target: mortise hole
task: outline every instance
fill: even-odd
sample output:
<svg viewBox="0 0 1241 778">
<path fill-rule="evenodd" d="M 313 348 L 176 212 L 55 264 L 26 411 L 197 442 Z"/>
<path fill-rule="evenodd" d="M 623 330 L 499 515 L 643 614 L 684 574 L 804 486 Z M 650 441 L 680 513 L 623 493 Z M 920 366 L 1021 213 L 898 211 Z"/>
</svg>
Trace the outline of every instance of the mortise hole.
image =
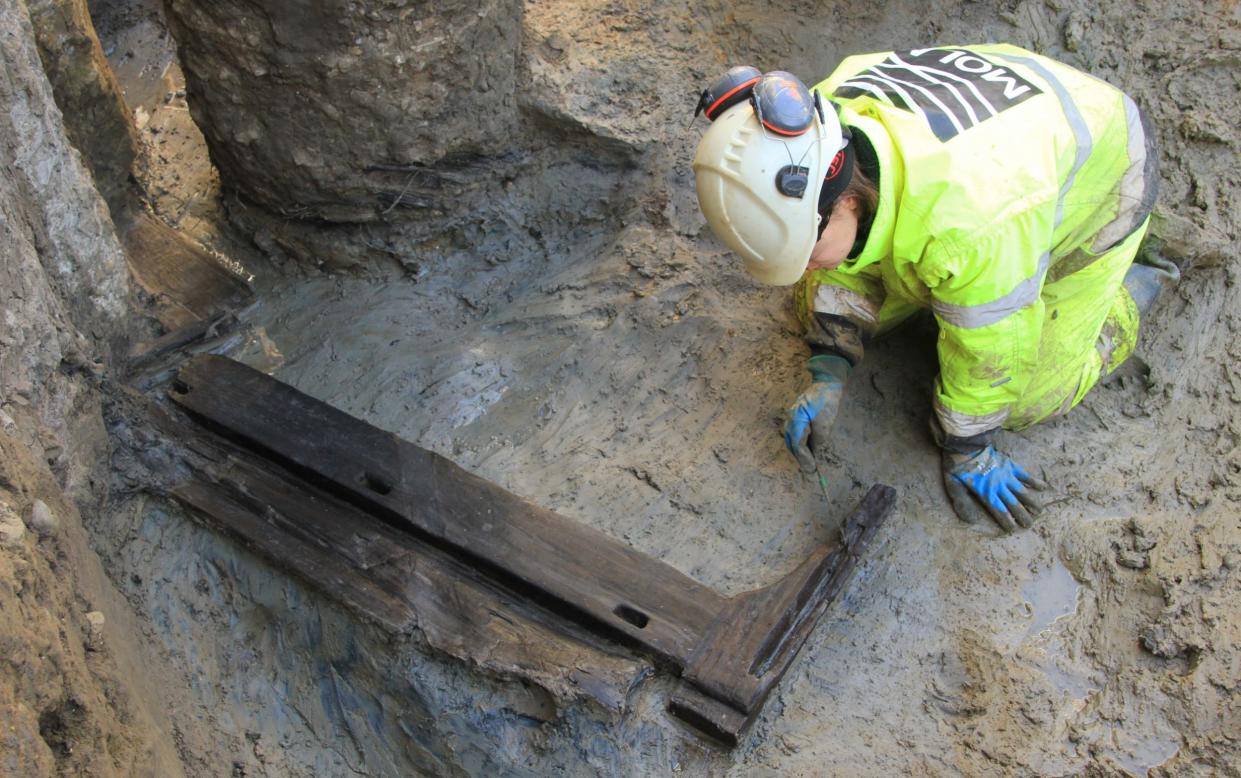
<svg viewBox="0 0 1241 778">
<path fill-rule="evenodd" d="M 184 395 L 189 393 L 190 389 L 187 383 L 179 379 L 174 379 L 171 385 L 172 391 L 180 395 Z"/>
<path fill-rule="evenodd" d="M 630 624 L 640 629 L 646 627 L 649 622 L 648 615 L 630 606 L 621 604 L 614 609 L 614 614 Z"/>
<path fill-rule="evenodd" d="M 360 483 L 372 491 L 382 495 L 388 495 L 392 490 L 392 484 L 386 480 L 369 472 L 364 472 L 359 479 Z"/>
</svg>

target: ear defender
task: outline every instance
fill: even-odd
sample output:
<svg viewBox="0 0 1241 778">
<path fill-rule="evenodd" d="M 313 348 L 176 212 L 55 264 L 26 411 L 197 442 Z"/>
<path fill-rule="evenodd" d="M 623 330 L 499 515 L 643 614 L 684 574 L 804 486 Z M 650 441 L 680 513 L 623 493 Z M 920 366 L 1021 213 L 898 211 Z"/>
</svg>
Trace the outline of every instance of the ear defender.
<svg viewBox="0 0 1241 778">
<path fill-rule="evenodd" d="M 749 98 L 754 86 L 760 81 L 761 73 L 757 68 L 750 66 L 737 66 L 732 68 L 701 93 L 694 116 L 704 113 L 709 120 L 713 121 L 727 109 Z"/>
<path fill-rule="evenodd" d="M 793 74 L 783 71 L 776 71 L 763 75 L 754 87 L 751 98 L 760 121 L 767 130 L 784 137 L 797 137 L 803 135 L 813 124 L 817 112 L 815 101 L 806 85 Z"/>
<path fill-rule="evenodd" d="M 822 99 L 818 93 L 812 93 L 800 79 L 787 71 L 774 71 L 763 75 L 753 66 L 738 66 L 730 69 L 701 93 L 694 115 L 704 114 L 712 122 L 730 108 L 747 100 L 751 103 L 758 121 L 765 130 L 780 138 L 793 139 L 803 135 L 813 127 L 816 116 L 822 126 L 827 123 Z M 818 206 L 830 206 L 850 180 L 854 159 L 845 134 L 845 144 L 835 155 L 819 188 Z M 802 199 L 815 183 L 810 181 L 811 169 L 802 163 L 784 165 L 776 172 L 775 183 L 777 191 L 786 197 Z"/>
<path fill-rule="evenodd" d="M 779 71 L 763 74 L 753 66 L 737 66 L 730 69 L 701 93 L 694 115 L 704 114 L 712 122 L 730 108 L 746 100 L 751 101 L 762 125 L 771 132 L 786 137 L 802 136 L 812 125 L 815 114 L 824 119 L 822 105 L 817 94 L 813 96 L 803 82 L 791 73 Z"/>
</svg>

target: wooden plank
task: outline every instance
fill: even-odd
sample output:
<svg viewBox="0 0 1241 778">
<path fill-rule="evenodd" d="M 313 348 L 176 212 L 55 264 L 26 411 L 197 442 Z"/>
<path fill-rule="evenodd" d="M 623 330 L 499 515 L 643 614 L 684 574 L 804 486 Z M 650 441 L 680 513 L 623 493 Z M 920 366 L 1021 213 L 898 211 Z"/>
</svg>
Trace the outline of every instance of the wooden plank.
<svg viewBox="0 0 1241 778">
<path fill-rule="evenodd" d="M 221 313 L 210 319 L 197 319 L 146 344 L 139 344 L 124 370 L 128 383 L 143 391 L 171 381 L 182 364 L 193 355 L 204 353 L 222 354 L 231 352 L 243 346 L 252 333 L 249 325 L 243 325 L 234 313 Z"/>
<path fill-rule="evenodd" d="M 407 547 L 407 536 L 377 521 L 342 520 L 339 504 L 329 498 L 305 487 L 293 485 L 251 460 L 244 458 L 231 458 L 226 473 L 235 500 L 245 504 L 254 512 L 266 517 L 273 528 L 300 537 L 308 542 L 333 551 L 364 571 L 393 561 L 410 553 Z"/>
<path fill-rule="evenodd" d="M 536 683 L 560 699 L 588 699 L 613 712 L 621 712 L 632 689 L 651 673 L 649 664 L 619 651 L 613 646 L 508 592 L 490 586 L 459 565 L 429 549 L 423 549 L 372 571 L 400 585 L 427 642 L 439 651 L 487 671 Z"/>
<path fill-rule="evenodd" d="M 191 482 L 175 490 L 172 496 L 199 512 L 201 519 L 218 531 L 238 541 L 251 550 L 279 562 L 285 569 L 305 576 L 334 599 L 348 603 L 382 626 L 393 631 L 406 631 L 412 627 L 410 609 L 400 598 L 378 586 L 373 579 L 337 562 L 333 550 L 275 530 L 267 517 L 255 514 L 248 506 L 238 502 L 225 489 L 202 482 Z"/>
<path fill-rule="evenodd" d="M 682 676 L 710 696 L 744 712 L 756 712 L 789 667 L 817 621 L 848 581 L 858 558 L 894 504 L 895 492 L 891 487 L 875 485 L 843 523 L 841 542 L 818 547 L 798 569 L 772 586 L 741 595 L 731 611 L 721 614 Z M 748 629 L 737 629 L 740 624 L 750 625 Z"/>
<path fill-rule="evenodd" d="M 220 313 L 209 319 L 197 319 L 179 328 L 167 332 L 151 341 L 136 343 L 130 350 L 127 366 L 128 371 L 135 372 L 196 341 L 202 340 L 223 329 L 231 329 L 238 324 L 235 316 L 230 313 Z"/>
<path fill-rule="evenodd" d="M 176 402 L 246 446 L 296 468 L 301 474 L 401 527 L 445 544 L 541 597 L 549 607 L 571 609 L 682 668 L 715 615 L 725 610 L 726 600 L 678 571 L 599 532 L 530 503 L 436 455 L 371 426 L 245 366 L 221 357 L 199 356 L 182 368 L 171 395 Z"/>
<path fill-rule="evenodd" d="M 751 722 L 752 718 L 730 706 L 707 696 L 690 686 L 685 686 L 673 692 L 669 699 L 668 708 L 670 713 L 709 737 L 731 748 L 737 746 L 741 737 Z"/>
<path fill-rule="evenodd" d="M 138 211 L 122 239 L 131 273 L 142 288 L 157 298 L 160 322 L 169 330 L 180 328 L 198 319 L 207 319 L 224 310 L 242 308 L 254 295 L 246 282 L 231 273 L 204 249 L 148 212 Z"/>
<path fill-rule="evenodd" d="M 186 462 L 195 475 L 172 490 L 172 495 L 188 506 L 200 521 L 251 550 L 379 626 L 396 633 L 407 633 L 416 627 L 432 648 L 497 675 L 522 678 L 546 688 L 557 700 L 587 699 L 615 712 L 621 710 L 631 689 L 649 674 L 649 665 L 618 653 L 587 632 L 567 628 L 554 615 L 526 607 L 518 596 L 492 587 L 470 569 L 436 549 L 391 528 L 357 508 L 268 467 L 266 463 L 223 441 L 200 438 L 195 429 L 179 429 L 179 438 L 193 445 Z M 353 539 L 355 534 L 389 546 L 377 555 L 373 547 L 357 554 Z M 267 494 L 280 495 L 280 511 L 263 501 Z M 167 429 L 168 419 L 155 414 L 157 422 Z"/>
</svg>

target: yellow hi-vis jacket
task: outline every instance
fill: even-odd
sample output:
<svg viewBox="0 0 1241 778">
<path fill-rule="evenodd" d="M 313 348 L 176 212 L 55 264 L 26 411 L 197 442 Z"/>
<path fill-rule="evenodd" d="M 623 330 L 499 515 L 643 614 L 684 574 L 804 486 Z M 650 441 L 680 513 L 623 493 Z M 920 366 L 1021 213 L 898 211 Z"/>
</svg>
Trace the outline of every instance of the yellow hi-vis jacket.
<svg viewBox="0 0 1241 778">
<path fill-rule="evenodd" d="M 920 309 L 932 309 L 939 326 L 938 356 L 940 367 L 933 403 L 942 429 L 952 437 L 971 437 L 1001 427 L 1017 429 L 1073 407 L 1101 375 L 1128 355 L 1136 338 L 1136 311 L 1121 282 L 1148 224 L 1158 176 L 1152 146 L 1134 102 L 1116 88 L 1070 67 L 1010 45 L 942 47 L 848 57 L 816 90 L 839 105 L 843 123 L 863 133 L 873 146 L 879 171 L 877 212 L 861 252 L 835 270 L 809 272 L 798 290 L 803 315 L 842 315 L 867 334 L 881 333 Z M 1111 353 L 1118 337 L 1126 341 L 1119 353 Z"/>
</svg>

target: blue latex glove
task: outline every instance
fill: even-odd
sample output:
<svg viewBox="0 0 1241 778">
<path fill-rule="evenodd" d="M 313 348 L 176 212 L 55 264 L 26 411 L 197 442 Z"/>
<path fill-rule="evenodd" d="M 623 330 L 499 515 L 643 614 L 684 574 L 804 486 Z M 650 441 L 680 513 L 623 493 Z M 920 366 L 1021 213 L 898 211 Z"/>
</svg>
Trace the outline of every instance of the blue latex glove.
<svg viewBox="0 0 1241 778">
<path fill-rule="evenodd" d="M 966 453 L 943 451 L 943 466 L 945 486 L 954 509 L 960 518 L 969 523 L 976 523 L 985 515 L 979 506 L 1006 532 L 1013 532 L 1018 525 L 1027 529 L 1042 510 L 1042 505 L 1030 492 L 1046 490 L 1045 482 L 1032 476 L 1007 456 L 989 446 Z"/>
<path fill-rule="evenodd" d="M 836 355 L 819 355 L 808 359 L 808 368 L 812 378 L 812 383 L 788 410 L 784 431 L 785 444 L 797 460 L 803 472 L 810 473 L 817 471 L 817 467 L 811 447 L 811 433 L 817 444 L 821 445 L 825 442 L 838 410 L 846 379 L 851 368 L 849 361 Z"/>
</svg>

